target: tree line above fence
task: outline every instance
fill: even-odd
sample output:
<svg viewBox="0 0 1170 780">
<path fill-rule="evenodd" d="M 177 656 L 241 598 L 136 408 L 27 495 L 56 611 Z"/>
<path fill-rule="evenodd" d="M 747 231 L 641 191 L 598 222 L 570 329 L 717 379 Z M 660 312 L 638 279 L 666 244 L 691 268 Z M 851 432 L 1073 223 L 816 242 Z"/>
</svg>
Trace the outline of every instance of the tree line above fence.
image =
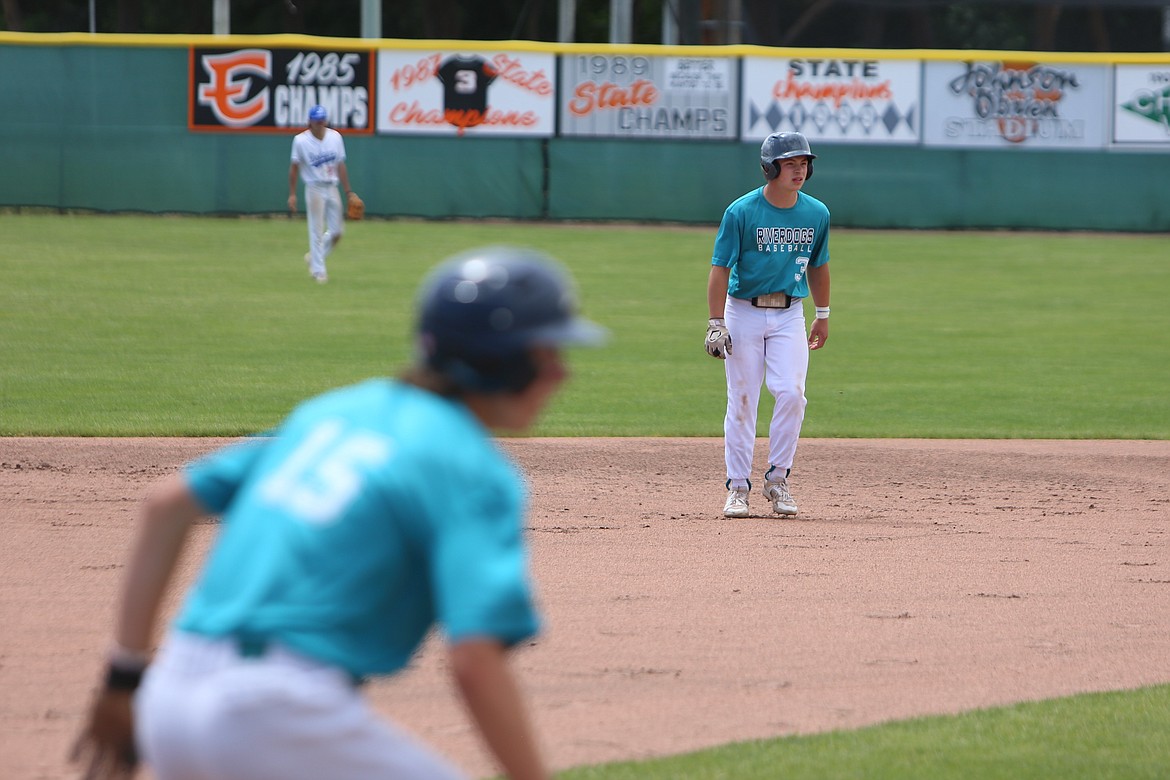
<svg viewBox="0 0 1170 780">
<path fill-rule="evenodd" d="M 633 0 L 633 43 L 662 44 L 664 27 L 672 27 L 683 45 L 757 44 L 770 46 L 1013 50 L 1020 51 L 1162 51 L 1170 49 L 1165 18 L 1170 0 L 1065 0 L 970 0 L 961 3 L 944 0 Z M 479 40 L 557 40 L 559 0 L 399 0 L 390 4 L 383 0 L 381 38 Z M 211 34 L 213 22 L 213 0 L 176 0 L 164 4 L 142 0 L 0 0 L 0 30 L 31 32 L 63 32 Z M 292 33 L 338 37 L 360 37 L 362 0 L 231 0 L 230 32 L 241 35 Z M 576 0 L 575 41 L 598 44 L 608 40 L 611 0 Z"/>
</svg>

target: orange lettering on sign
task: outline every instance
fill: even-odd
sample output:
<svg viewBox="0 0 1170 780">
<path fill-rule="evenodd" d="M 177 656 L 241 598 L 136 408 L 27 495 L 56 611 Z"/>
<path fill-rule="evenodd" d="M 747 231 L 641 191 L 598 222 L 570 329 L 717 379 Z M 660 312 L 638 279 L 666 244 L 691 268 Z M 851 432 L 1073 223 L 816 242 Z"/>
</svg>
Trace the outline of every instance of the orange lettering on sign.
<svg viewBox="0 0 1170 780">
<path fill-rule="evenodd" d="M 535 127 L 540 119 L 533 111 L 503 111 L 490 108 L 483 112 L 473 109 L 451 109 L 425 108 L 416 101 L 409 104 L 403 103 L 396 104 L 390 111 L 388 117 L 390 122 L 395 125 L 434 126 L 450 125 L 456 128 L 457 134 L 462 135 L 467 128 L 478 126 Z"/>
<path fill-rule="evenodd" d="M 874 84 L 868 84 L 856 78 L 848 82 L 821 83 L 799 82 L 790 72 L 785 80 L 776 82 L 773 88 L 773 98 L 795 100 L 803 99 L 830 101 L 838 108 L 846 99 L 858 100 L 871 99 L 887 100 L 892 98 L 893 91 L 889 80 Z"/>
<path fill-rule="evenodd" d="M 639 79 L 624 88 L 610 82 L 600 83 L 588 81 L 580 83 L 574 91 L 574 96 L 567 105 L 571 113 L 578 116 L 585 116 L 596 110 L 603 109 L 653 105 L 658 99 L 659 93 L 653 82 L 645 79 Z"/>
<path fill-rule="evenodd" d="M 485 113 L 476 109 L 446 109 L 444 112 L 444 118 L 447 123 L 457 127 L 461 131 L 466 128 L 476 126 L 482 124 L 485 119 Z"/>
<path fill-rule="evenodd" d="M 393 72 L 390 78 L 390 85 L 396 90 L 401 90 L 409 88 L 415 84 L 434 77 L 440 66 L 441 53 L 435 53 L 420 59 L 417 63 L 404 65 Z"/>
<path fill-rule="evenodd" d="M 520 88 L 538 95 L 547 96 L 552 93 L 552 83 L 542 69 L 531 73 L 523 69 L 521 61 L 517 58 L 513 58 L 503 53 L 493 56 L 492 61 L 497 77 L 514 84 Z"/>
<path fill-rule="evenodd" d="M 269 105 L 269 94 L 267 89 L 261 91 L 250 99 L 246 98 L 251 86 L 249 75 L 256 75 L 266 79 L 271 78 L 271 53 L 265 50 L 243 50 L 219 55 L 206 55 L 202 57 L 202 65 L 210 77 L 210 83 L 198 85 L 197 96 L 200 104 L 208 106 L 220 121 L 226 125 L 236 127 L 253 124 L 267 113 Z"/>
<path fill-rule="evenodd" d="M 443 113 L 440 109 L 425 109 L 415 100 L 412 104 L 398 103 L 390 110 L 389 117 L 390 122 L 396 124 L 419 125 L 438 125 L 445 124 Z"/>
</svg>

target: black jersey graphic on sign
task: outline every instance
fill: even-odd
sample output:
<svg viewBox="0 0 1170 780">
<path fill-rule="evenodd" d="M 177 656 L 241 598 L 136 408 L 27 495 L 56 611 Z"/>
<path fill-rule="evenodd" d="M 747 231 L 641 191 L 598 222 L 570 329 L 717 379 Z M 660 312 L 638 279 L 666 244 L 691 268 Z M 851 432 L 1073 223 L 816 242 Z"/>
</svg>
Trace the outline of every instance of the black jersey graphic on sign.
<svg viewBox="0 0 1170 780">
<path fill-rule="evenodd" d="M 444 85 L 444 116 L 447 122 L 455 126 L 460 134 L 467 128 L 481 124 L 485 120 L 487 105 L 487 88 L 497 77 L 497 70 L 483 58 L 476 56 L 455 56 L 443 61 L 436 75 Z"/>
</svg>

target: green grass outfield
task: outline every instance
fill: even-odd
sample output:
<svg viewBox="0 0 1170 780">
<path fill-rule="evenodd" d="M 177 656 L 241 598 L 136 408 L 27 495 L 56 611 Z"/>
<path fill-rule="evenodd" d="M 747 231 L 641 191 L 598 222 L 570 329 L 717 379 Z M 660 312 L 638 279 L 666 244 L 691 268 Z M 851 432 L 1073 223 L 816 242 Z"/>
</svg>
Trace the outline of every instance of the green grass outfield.
<svg viewBox="0 0 1170 780">
<path fill-rule="evenodd" d="M 0 214 L 0 436 L 89 436 L 240 435 L 269 428 L 300 399 L 329 387 L 399 370 L 409 361 L 413 293 L 426 270 L 451 253 L 488 242 L 541 247 L 570 265 L 582 288 L 585 313 L 613 331 L 610 347 L 573 353 L 574 378 L 535 435 L 718 436 L 722 434 L 723 368 L 701 350 L 706 321 L 705 286 L 714 228 L 374 221 L 353 224 L 330 263 L 330 284 L 312 284 L 301 259 L 306 245 L 304 221 L 175 217 Z M 837 231 L 832 239 L 833 311 L 830 343 L 811 360 L 807 437 L 1170 438 L 1170 236 Z M 670 778 L 932 780 L 1162 778 L 1170 764 L 1170 685 L 1132 691 L 1090 695 L 841 732 L 746 743 L 655 761 L 578 768 L 561 774 L 566 780 Z"/>
<path fill-rule="evenodd" d="M 1153 780 L 1166 778 L 1170 762 L 1170 685 L 1132 691 L 1092 694 L 971 712 L 956 717 L 925 717 L 856 730 L 731 744 L 708 750 L 661 759 L 576 768 L 558 775 L 563 780 Z"/>
<path fill-rule="evenodd" d="M 238 435 L 269 428 L 301 398 L 329 387 L 396 371 L 409 362 L 412 298 L 424 272 L 454 251 L 486 243 L 516 243 L 545 249 L 569 265 L 581 284 L 585 313 L 612 330 L 609 348 L 574 352 L 575 377 L 536 431 L 536 435 L 721 436 L 723 368 L 701 349 L 706 323 L 705 287 L 714 228 L 374 221 L 353 224 L 330 262 L 330 284 L 312 284 L 302 261 L 306 243 L 304 220 L 125 216 L 0 214 L 0 435 Z M 830 343 L 811 358 L 805 437 L 1170 438 L 1170 236 L 838 231 L 832 238 L 833 311 Z M 770 402 L 765 392 L 759 432 L 764 433 Z"/>
</svg>

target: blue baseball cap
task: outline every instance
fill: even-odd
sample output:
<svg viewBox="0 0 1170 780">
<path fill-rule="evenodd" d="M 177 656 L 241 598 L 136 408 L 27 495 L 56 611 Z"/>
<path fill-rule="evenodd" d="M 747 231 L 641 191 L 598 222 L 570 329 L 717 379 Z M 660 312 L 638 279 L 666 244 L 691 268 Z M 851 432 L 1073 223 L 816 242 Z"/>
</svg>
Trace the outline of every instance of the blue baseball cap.
<svg viewBox="0 0 1170 780">
<path fill-rule="evenodd" d="M 327 117 L 327 112 L 324 106 L 320 105 L 315 105 L 310 108 L 308 116 L 310 122 L 317 121 L 326 121 Z"/>
</svg>

